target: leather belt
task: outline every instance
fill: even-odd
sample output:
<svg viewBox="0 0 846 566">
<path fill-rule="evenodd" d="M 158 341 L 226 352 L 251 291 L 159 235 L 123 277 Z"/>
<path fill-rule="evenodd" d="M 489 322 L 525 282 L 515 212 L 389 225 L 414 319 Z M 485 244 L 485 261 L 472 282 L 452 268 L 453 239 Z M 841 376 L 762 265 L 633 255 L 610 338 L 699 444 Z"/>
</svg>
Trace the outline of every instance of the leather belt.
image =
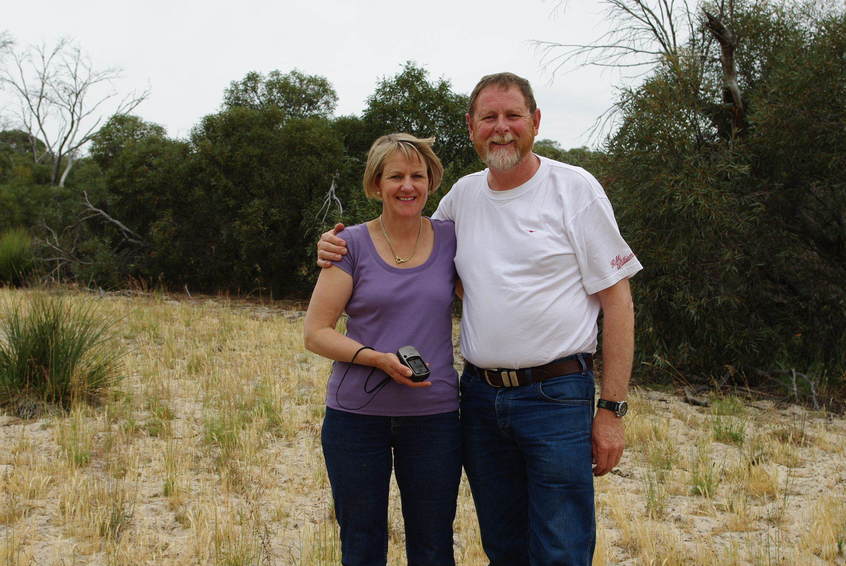
<svg viewBox="0 0 846 566">
<path fill-rule="evenodd" d="M 490 385 L 494 387 L 509 387 L 522 386 L 540 382 L 550 378 L 592 370 L 593 366 L 593 356 L 589 354 L 575 354 L 543 365 L 529 368 L 513 369 L 500 368 L 494 369 L 485 369 L 477 367 L 469 362 L 465 362 L 466 366 L 473 369 Z"/>
</svg>

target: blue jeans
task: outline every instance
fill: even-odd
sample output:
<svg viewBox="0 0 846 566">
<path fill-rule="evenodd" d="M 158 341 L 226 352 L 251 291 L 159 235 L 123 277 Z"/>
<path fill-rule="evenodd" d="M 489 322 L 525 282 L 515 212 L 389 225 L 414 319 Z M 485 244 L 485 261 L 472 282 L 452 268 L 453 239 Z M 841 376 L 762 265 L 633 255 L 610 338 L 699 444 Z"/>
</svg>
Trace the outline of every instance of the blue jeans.
<svg viewBox="0 0 846 566">
<path fill-rule="evenodd" d="M 389 417 L 355 414 L 327 408 L 322 430 L 322 446 L 334 501 L 336 518 L 339 524 L 342 550 L 342 565 L 347 566 L 385 566 L 387 559 L 388 533 L 387 525 L 389 482 L 393 463 L 400 493 L 405 527 L 407 562 L 409 566 L 454 566 L 452 525 L 454 520 L 461 469 L 461 428 L 457 412 L 423 416 Z"/>
<path fill-rule="evenodd" d="M 594 377 L 592 371 L 555 377 L 539 383 L 519 387 L 495 388 L 489 385 L 469 366 L 461 377 L 461 413 L 464 441 L 464 464 L 473 496 L 479 521 L 483 546 L 492 566 L 526 566 L 591 565 L 595 543 L 594 490 L 593 486 L 591 434 L 594 396 Z"/>
</svg>

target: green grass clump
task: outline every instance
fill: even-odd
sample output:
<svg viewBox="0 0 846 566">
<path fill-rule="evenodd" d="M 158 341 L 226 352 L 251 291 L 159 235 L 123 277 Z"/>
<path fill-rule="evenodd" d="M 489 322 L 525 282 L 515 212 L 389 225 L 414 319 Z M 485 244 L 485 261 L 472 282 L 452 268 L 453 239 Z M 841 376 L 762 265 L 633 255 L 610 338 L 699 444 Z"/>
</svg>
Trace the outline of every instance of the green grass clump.
<svg viewBox="0 0 846 566">
<path fill-rule="evenodd" d="M 745 409 L 746 405 L 742 399 L 732 396 L 727 396 L 725 397 L 719 397 L 713 400 L 711 411 L 713 415 L 742 417 L 745 413 Z"/>
<path fill-rule="evenodd" d="M 715 416 L 712 422 L 713 440 L 727 444 L 742 445 L 745 439 L 746 426 L 744 421 L 729 417 Z"/>
<path fill-rule="evenodd" d="M 94 402 L 120 379 L 124 350 L 111 333 L 112 323 L 99 315 L 91 302 L 70 301 L 64 298 L 36 294 L 25 306 L 21 301 L 6 306 L 0 317 L 0 405 L 11 406 L 21 403 L 40 402 L 58 405 L 66 409 L 78 402 Z"/>
<path fill-rule="evenodd" d="M 24 229 L 9 229 L 0 234 L 0 282 L 17 286 L 21 284 L 32 268 L 34 261 L 34 254 L 30 237 Z"/>
</svg>

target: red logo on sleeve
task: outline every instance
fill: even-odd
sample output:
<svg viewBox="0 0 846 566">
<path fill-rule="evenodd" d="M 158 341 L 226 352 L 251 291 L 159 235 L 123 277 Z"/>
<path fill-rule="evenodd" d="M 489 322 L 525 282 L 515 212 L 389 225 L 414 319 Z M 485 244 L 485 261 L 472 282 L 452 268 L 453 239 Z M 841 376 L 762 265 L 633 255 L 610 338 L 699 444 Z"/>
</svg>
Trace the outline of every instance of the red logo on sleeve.
<svg viewBox="0 0 846 566">
<path fill-rule="evenodd" d="M 630 253 L 630 254 L 626 256 L 622 256 L 618 255 L 610 262 L 611 266 L 618 270 L 622 268 L 623 266 L 634 258 L 634 253 Z"/>
</svg>

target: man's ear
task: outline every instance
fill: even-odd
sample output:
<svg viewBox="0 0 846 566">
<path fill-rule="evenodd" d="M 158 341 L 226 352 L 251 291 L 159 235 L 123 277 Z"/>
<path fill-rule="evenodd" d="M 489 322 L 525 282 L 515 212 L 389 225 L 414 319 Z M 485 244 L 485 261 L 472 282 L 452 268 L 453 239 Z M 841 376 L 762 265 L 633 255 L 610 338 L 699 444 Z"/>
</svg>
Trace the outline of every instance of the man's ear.
<svg viewBox="0 0 846 566">
<path fill-rule="evenodd" d="M 471 142 L 473 139 L 473 125 L 472 118 L 469 112 L 465 114 L 465 119 L 468 130 L 468 134 L 470 138 Z"/>
<path fill-rule="evenodd" d="M 538 107 L 532 115 L 534 134 L 536 136 L 538 135 L 541 118 L 541 112 L 539 108 Z"/>
</svg>

